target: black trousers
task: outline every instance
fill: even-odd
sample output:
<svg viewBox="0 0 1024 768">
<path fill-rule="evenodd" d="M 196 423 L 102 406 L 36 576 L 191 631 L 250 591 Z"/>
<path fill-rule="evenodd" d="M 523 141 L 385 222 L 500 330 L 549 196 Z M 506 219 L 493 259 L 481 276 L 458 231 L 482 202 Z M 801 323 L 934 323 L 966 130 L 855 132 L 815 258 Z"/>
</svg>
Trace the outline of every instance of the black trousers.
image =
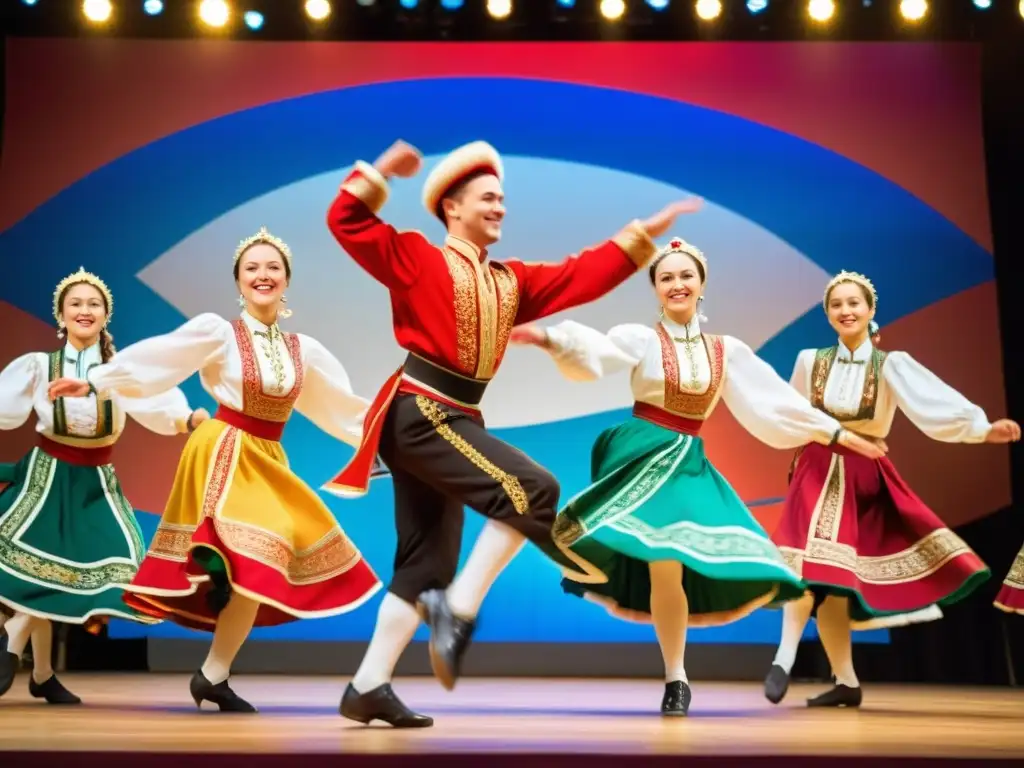
<svg viewBox="0 0 1024 768">
<path fill-rule="evenodd" d="M 414 605 L 420 593 L 428 589 L 447 587 L 455 576 L 459 560 L 465 506 L 516 529 L 559 564 L 573 568 L 554 543 L 551 535 L 561 490 L 554 476 L 519 450 L 488 433 L 483 424 L 463 412 L 421 395 L 399 394 L 391 404 L 383 425 L 379 454 L 392 473 L 395 498 L 395 515 L 398 540 L 390 592 Z"/>
</svg>

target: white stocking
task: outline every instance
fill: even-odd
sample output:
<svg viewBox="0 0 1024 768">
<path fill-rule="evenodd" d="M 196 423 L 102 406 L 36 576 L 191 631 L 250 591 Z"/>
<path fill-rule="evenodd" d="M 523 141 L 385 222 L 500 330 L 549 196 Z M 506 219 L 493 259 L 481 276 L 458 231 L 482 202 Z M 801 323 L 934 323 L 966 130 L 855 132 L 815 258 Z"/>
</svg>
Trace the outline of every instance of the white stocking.
<svg viewBox="0 0 1024 768">
<path fill-rule="evenodd" d="M 813 594 L 806 594 L 799 599 L 787 602 L 783 607 L 783 619 L 781 640 L 773 663 L 784 669 L 787 674 L 791 672 L 797 653 L 798 647 L 807 623 L 813 610 L 814 598 Z"/>
<path fill-rule="evenodd" d="M 16 655 L 20 659 L 30 638 L 35 620 L 31 615 L 22 612 L 18 612 L 8 621 L 6 626 L 8 637 L 8 652 Z"/>
<path fill-rule="evenodd" d="M 688 622 L 688 601 L 682 583 L 682 564 L 677 561 L 661 561 L 649 563 L 651 582 L 650 607 L 657 637 L 662 652 L 665 666 L 665 683 L 679 681 L 688 682 L 684 664 L 685 647 Z"/>
<path fill-rule="evenodd" d="M 523 535 L 509 526 L 494 520 L 487 520 L 462 570 L 447 589 L 448 604 L 455 615 L 465 619 L 475 618 L 486 595 L 495 580 L 527 541 Z"/>
<path fill-rule="evenodd" d="M 421 620 L 414 606 L 406 602 L 388 591 L 381 603 L 374 632 L 361 664 L 351 683 L 358 693 L 365 694 L 390 681 L 399 658 L 412 639 Z"/>
<path fill-rule="evenodd" d="M 208 681 L 215 685 L 228 679 L 231 666 L 254 624 L 259 608 L 259 603 L 234 591 L 227 605 L 218 616 L 213 639 L 207 659 L 200 671 Z"/>
</svg>

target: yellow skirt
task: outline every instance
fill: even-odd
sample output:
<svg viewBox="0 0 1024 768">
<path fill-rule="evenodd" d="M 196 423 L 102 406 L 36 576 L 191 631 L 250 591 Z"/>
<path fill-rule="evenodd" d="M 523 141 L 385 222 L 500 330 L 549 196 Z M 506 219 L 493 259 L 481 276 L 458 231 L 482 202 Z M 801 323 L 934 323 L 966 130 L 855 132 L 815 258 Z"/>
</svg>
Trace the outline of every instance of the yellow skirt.
<svg viewBox="0 0 1024 768">
<path fill-rule="evenodd" d="M 190 437 L 179 462 L 172 490 L 155 536 L 134 580 L 126 587 L 125 601 L 138 610 L 196 629 L 212 630 L 219 609 L 215 595 L 229 588 L 260 603 L 256 626 L 276 625 L 304 618 L 338 615 L 358 607 L 381 588 L 381 582 L 318 495 L 289 469 L 286 454 L 279 442 L 261 438 L 213 418 L 201 424 Z"/>
</svg>

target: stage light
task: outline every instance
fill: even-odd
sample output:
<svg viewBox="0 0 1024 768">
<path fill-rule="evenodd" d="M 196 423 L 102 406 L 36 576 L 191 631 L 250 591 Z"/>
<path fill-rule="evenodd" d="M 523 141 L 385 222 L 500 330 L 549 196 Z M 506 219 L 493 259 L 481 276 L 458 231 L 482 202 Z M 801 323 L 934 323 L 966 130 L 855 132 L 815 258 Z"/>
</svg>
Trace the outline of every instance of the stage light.
<svg viewBox="0 0 1024 768">
<path fill-rule="evenodd" d="M 316 21 L 321 21 L 327 18 L 331 12 L 331 6 L 328 0 L 306 0 L 305 5 L 306 14 L 312 19 Z"/>
<path fill-rule="evenodd" d="M 82 4 L 82 9 L 83 13 L 88 20 L 96 23 L 100 23 L 108 21 L 112 13 L 112 6 L 110 0 L 84 0 Z"/>
<path fill-rule="evenodd" d="M 212 27 L 221 27 L 225 26 L 230 16 L 230 10 L 225 0 L 202 0 L 199 6 L 199 15 L 201 20 L 206 24 Z"/>
<path fill-rule="evenodd" d="M 978 8 L 983 10 L 991 8 L 992 0 L 974 0 L 974 5 Z"/>
<path fill-rule="evenodd" d="M 746 4 L 749 12 L 753 14 L 759 13 L 765 10 L 768 4 L 767 0 L 749 0 Z"/>
<path fill-rule="evenodd" d="M 720 0 L 697 0 L 695 8 L 697 15 L 703 20 L 711 20 L 716 18 L 721 14 L 722 6 Z"/>
<path fill-rule="evenodd" d="M 440 4 L 442 8 L 447 11 L 456 11 L 461 9 L 464 4 L 464 0 L 441 0 Z"/>
<path fill-rule="evenodd" d="M 149 15 L 158 15 L 163 11 L 164 7 L 162 0 L 145 0 L 143 7 L 145 12 Z"/>
<path fill-rule="evenodd" d="M 557 0 L 557 6 L 564 8 L 571 8 L 575 6 L 575 0 Z"/>
<path fill-rule="evenodd" d="M 33 6 L 37 4 L 38 0 L 22 0 L 23 4 L 24 4 L 28 6 Z"/>
<path fill-rule="evenodd" d="M 1019 14 L 1020 14 L 1023 19 L 1024 17 L 1024 0 L 1020 0 L 1018 7 Z"/>
<path fill-rule="evenodd" d="M 669 0 L 647 0 L 647 5 L 651 8 L 656 11 L 661 11 L 666 10 L 669 4 Z"/>
<path fill-rule="evenodd" d="M 511 0 L 487 0 L 487 11 L 494 19 L 505 19 L 511 14 L 512 8 L 512 4 Z"/>
<path fill-rule="evenodd" d="M 262 27 L 264 20 L 262 13 L 255 11 L 247 11 L 244 15 L 244 21 L 247 26 L 254 31 L 259 29 Z"/>
<path fill-rule="evenodd" d="M 928 10 L 928 3 L 924 0 L 901 0 L 900 5 L 900 11 L 903 17 L 909 21 L 919 21 L 924 18 Z"/>
<path fill-rule="evenodd" d="M 824 22 L 830 19 L 833 15 L 835 11 L 835 3 L 831 0 L 810 0 L 808 4 L 808 15 L 815 21 L 820 22 Z"/>
<path fill-rule="evenodd" d="M 400 0 L 400 5 L 403 9 L 408 10 L 414 10 L 418 4 L 418 0 Z"/>
<path fill-rule="evenodd" d="M 601 0 L 599 7 L 601 15 L 608 20 L 618 20 L 625 14 L 625 4 L 624 0 Z"/>
</svg>

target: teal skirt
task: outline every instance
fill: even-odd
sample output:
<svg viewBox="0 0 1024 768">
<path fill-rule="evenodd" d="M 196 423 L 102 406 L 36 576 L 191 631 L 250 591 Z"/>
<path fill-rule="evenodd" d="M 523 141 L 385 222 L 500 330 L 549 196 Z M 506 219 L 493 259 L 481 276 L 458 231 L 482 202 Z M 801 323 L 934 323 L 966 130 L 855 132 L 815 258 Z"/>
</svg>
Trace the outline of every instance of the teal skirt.
<svg viewBox="0 0 1024 768">
<path fill-rule="evenodd" d="M 112 616 L 153 624 L 154 620 L 131 609 L 123 602 L 121 586 L 131 581 L 146 550 L 133 509 L 124 496 L 111 464 L 96 467 L 73 465 L 57 459 L 35 447 L 17 464 L 0 464 L 0 483 L 9 483 L 0 494 L 0 602 L 12 610 L 71 624 L 92 624 Z"/>
<path fill-rule="evenodd" d="M 803 595 L 806 585 L 786 563 L 768 535 L 721 474 L 707 460 L 701 438 L 680 434 L 635 417 L 602 433 L 592 450 L 592 484 L 569 502 L 558 515 L 553 534 L 556 544 L 567 554 L 587 562 L 596 569 L 587 579 L 563 578 L 562 585 L 566 592 L 601 603 L 614 615 L 634 621 L 650 621 L 650 562 L 675 560 L 683 564 L 682 581 L 688 600 L 691 626 L 717 626 L 737 621 L 762 606 L 775 606 Z"/>
</svg>

